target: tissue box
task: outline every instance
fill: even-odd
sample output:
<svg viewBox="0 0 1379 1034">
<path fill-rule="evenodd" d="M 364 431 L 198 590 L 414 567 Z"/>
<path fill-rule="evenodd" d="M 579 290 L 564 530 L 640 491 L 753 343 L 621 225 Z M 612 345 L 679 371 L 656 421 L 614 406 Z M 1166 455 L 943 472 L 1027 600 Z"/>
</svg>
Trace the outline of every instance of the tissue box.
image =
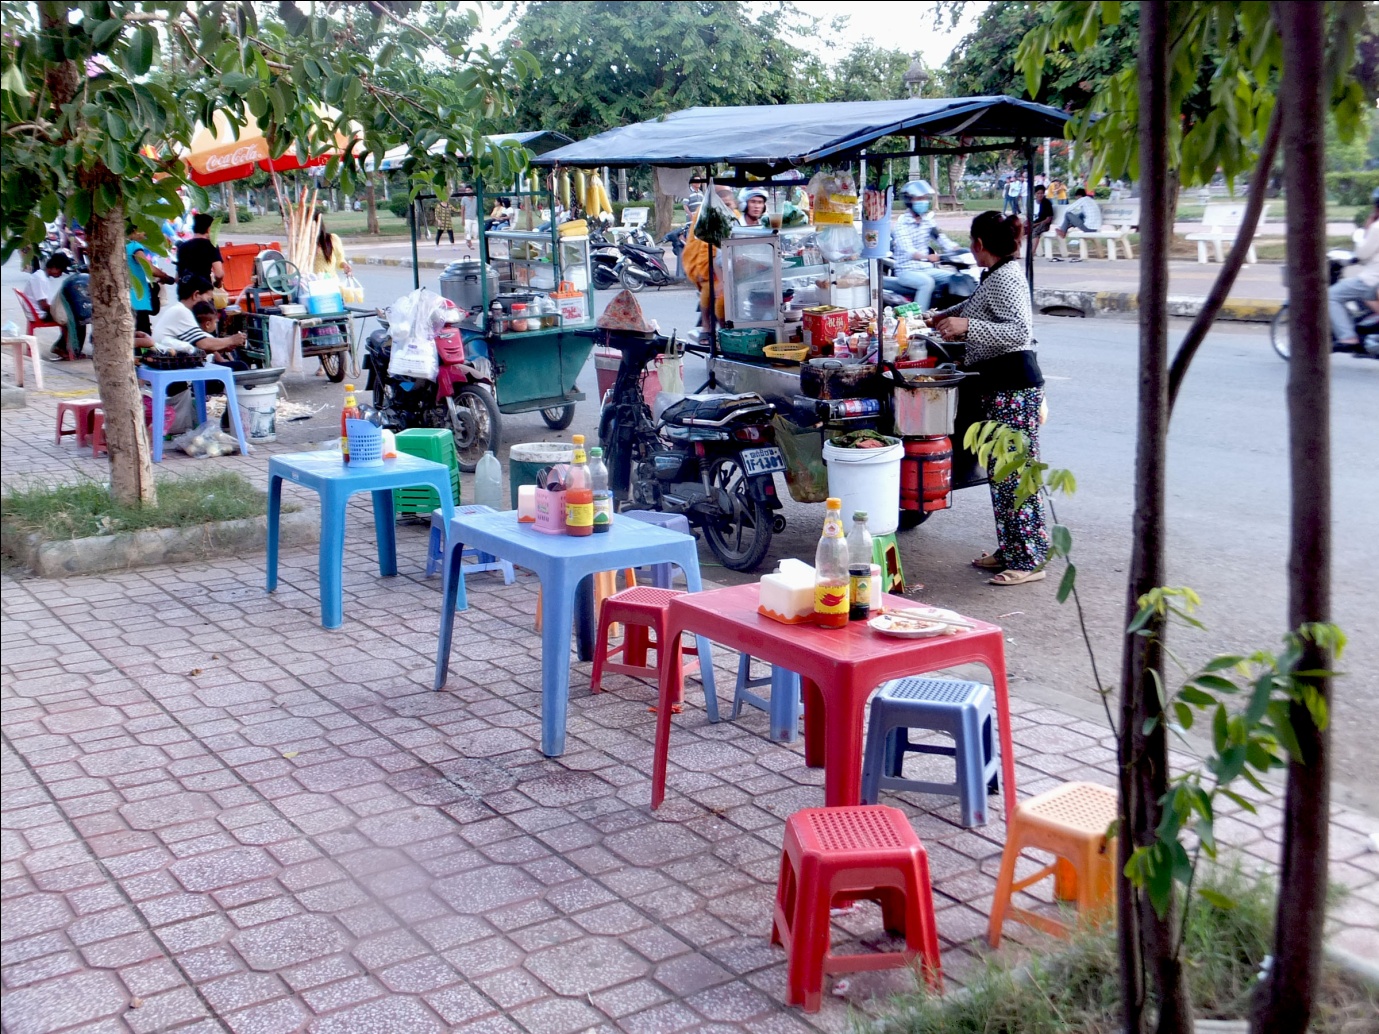
<svg viewBox="0 0 1379 1034">
<path fill-rule="evenodd" d="M 538 487 L 536 491 L 536 520 L 532 526 L 535 530 L 549 534 L 566 534 L 566 508 L 564 491 L 551 491 Z"/>
<path fill-rule="evenodd" d="M 786 560 L 781 562 L 779 571 L 760 578 L 758 614 L 788 624 L 810 623 L 813 619 L 815 602 L 814 584 L 815 576 L 813 567 L 797 560 Z"/>
</svg>

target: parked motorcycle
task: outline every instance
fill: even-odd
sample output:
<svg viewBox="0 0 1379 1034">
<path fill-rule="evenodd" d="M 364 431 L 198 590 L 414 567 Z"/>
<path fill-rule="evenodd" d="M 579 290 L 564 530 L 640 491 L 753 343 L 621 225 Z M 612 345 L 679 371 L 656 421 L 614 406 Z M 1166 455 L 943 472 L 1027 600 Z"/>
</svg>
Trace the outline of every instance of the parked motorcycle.
<svg viewBox="0 0 1379 1034">
<path fill-rule="evenodd" d="M 936 286 L 928 308 L 941 309 L 955 305 L 969 297 L 975 292 L 978 283 L 977 262 L 969 249 L 940 253 L 939 264 L 948 267 L 958 273 L 944 284 Z M 904 287 L 885 287 L 883 291 L 883 301 L 890 306 L 914 302 L 916 289 Z M 890 259 L 882 259 L 881 263 L 889 274 L 894 264 Z"/>
<path fill-rule="evenodd" d="M 621 259 L 617 268 L 621 285 L 634 293 L 640 292 L 645 286 L 666 287 L 678 282 L 666 265 L 663 249 L 651 242 L 651 238 L 643 231 L 635 231 L 619 244 Z M 667 234 L 663 241 L 669 242 L 672 235 Z"/>
<path fill-rule="evenodd" d="M 1379 359 L 1379 312 L 1370 304 L 1354 301 L 1346 304 L 1354 320 L 1359 342 L 1350 344 L 1340 344 L 1332 334 L 1332 352 Z M 1289 329 L 1289 306 L 1285 302 L 1271 322 L 1270 330 L 1271 344 L 1281 358 L 1288 360 L 1290 354 Z M 1329 282 L 1333 285 L 1339 281 L 1344 268 L 1357 262 L 1355 255 L 1348 251 L 1337 249 L 1328 252 Z"/>
<path fill-rule="evenodd" d="M 453 433 L 461 471 L 473 473 L 484 453 L 498 448 L 501 435 L 501 418 L 493 393 L 492 372 L 487 359 L 469 359 L 458 324 L 465 314 L 447 301 L 446 326 L 435 337 L 440 366 L 436 381 L 388 375 L 392 351 L 392 335 L 385 318 L 387 310 L 379 310 L 380 328 L 369 335 L 362 364 L 366 373 L 365 390 L 372 392 L 373 406 L 380 416 L 384 427 L 395 431 L 420 427 L 448 429 Z"/>
<path fill-rule="evenodd" d="M 617 243 L 609 238 L 601 226 L 595 225 L 590 229 L 589 242 L 593 281 L 595 288 L 601 290 L 611 289 L 619 286 L 618 264 L 621 260 L 622 256 Z"/>
<path fill-rule="evenodd" d="M 654 419 L 642 392 L 642 379 L 650 363 L 668 347 L 664 336 L 609 333 L 606 344 L 622 353 L 615 384 L 601 414 L 599 438 L 609 467 L 611 489 L 621 509 L 653 509 L 686 516 L 691 526 L 702 530 L 712 552 L 729 569 L 743 572 L 755 570 L 768 553 L 773 533 L 785 527 L 773 474 L 786 470 L 783 455 L 774 443 L 773 406 L 756 394 L 688 397 L 667 407 L 659 422 Z"/>
</svg>

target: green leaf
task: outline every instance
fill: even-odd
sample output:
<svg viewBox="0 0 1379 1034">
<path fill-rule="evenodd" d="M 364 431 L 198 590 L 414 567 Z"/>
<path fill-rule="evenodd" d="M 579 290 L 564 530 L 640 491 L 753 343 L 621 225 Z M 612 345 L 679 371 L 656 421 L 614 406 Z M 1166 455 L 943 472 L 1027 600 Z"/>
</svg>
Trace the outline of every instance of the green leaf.
<svg viewBox="0 0 1379 1034">
<path fill-rule="evenodd" d="M 1194 724 L 1195 718 L 1193 710 L 1184 703 L 1180 701 L 1174 703 L 1174 709 L 1178 723 L 1184 731 L 1190 730 Z"/>
<path fill-rule="evenodd" d="M 1056 594 L 1057 602 L 1064 603 L 1073 590 L 1075 585 L 1077 570 L 1073 563 L 1068 562 Z"/>
<path fill-rule="evenodd" d="M 1228 714 L 1224 705 L 1218 703 L 1213 719 L 1213 741 L 1214 749 L 1219 755 L 1225 751 L 1228 741 Z"/>
<path fill-rule="evenodd" d="M 151 26 L 141 25 L 134 32 L 131 38 L 128 50 L 129 71 L 137 77 L 147 74 L 153 64 L 157 42 L 157 35 Z"/>
<path fill-rule="evenodd" d="M 91 35 L 92 48 L 99 52 L 105 50 L 110 43 L 119 33 L 123 27 L 124 23 L 122 18 L 117 17 L 96 23 Z"/>
<path fill-rule="evenodd" d="M 1200 674 L 1193 681 L 1196 685 L 1228 694 L 1232 694 L 1238 691 L 1237 685 L 1229 680 L 1215 674 Z"/>
<path fill-rule="evenodd" d="M 1238 903 L 1232 898 L 1211 887 L 1199 887 L 1197 892 L 1200 897 L 1213 907 L 1225 911 L 1230 911 L 1236 909 Z"/>
<path fill-rule="evenodd" d="M 1216 698 L 1190 683 L 1181 688 L 1177 696 L 1184 702 L 1194 707 L 1205 708 L 1217 703 Z"/>
<path fill-rule="evenodd" d="M 1065 526 L 1056 523 L 1050 530 L 1050 540 L 1051 548 L 1059 554 L 1065 556 L 1072 550 L 1072 538 L 1070 530 Z"/>
</svg>

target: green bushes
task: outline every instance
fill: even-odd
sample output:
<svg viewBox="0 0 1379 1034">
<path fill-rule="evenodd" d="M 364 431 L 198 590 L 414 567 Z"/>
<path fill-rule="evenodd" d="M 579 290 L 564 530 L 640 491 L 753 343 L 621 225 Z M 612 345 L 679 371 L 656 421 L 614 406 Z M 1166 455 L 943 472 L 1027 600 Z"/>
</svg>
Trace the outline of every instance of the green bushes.
<svg viewBox="0 0 1379 1034">
<path fill-rule="evenodd" d="M 1325 174 L 1328 198 L 1341 205 L 1370 205 L 1372 192 L 1379 186 L 1379 170 L 1332 172 Z"/>
<path fill-rule="evenodd" d="M 397 218 L 406 219 L 408 215 L 408 210 L 410 206 L 410 200 L 405 192 L 401 192 L 393 195 L 387 203 L 388 210 Z"/>
<path fill-rule="evenodd" d="M 244 205 L 237 205 L 236 210 L 237 221 L 241 224 L 252 222 L 255 216 L 252 210 Z M 208 213 L 218 220 L 222 226 L 228 225 L 228 212 L 223 208 L 210 208 Z"/>
</svg>

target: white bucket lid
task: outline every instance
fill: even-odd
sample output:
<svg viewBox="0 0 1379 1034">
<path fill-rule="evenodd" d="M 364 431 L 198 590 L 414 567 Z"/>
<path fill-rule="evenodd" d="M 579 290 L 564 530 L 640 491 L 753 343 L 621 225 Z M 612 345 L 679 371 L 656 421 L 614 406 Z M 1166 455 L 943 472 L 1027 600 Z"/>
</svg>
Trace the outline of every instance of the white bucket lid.
<svg viewBox="0 0 1379 1034">
<path fill-rule="evenodd" d="M 575 449 L 572 444 L 556 442 L 518 443 L 510 448 L 509 461 L 539 464 L 568 463 L 573 461 Z"/>
</svg>

